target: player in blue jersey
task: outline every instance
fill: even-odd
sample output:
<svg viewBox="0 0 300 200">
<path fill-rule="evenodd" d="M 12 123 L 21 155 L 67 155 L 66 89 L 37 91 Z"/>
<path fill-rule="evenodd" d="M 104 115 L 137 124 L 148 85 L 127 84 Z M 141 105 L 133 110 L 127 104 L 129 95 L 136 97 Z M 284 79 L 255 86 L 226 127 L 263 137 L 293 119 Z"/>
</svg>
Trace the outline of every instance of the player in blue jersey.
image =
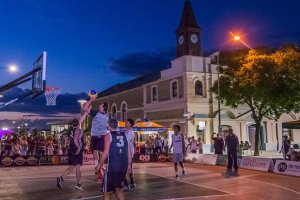
<svg viewBox="0 0 300 200">
<path fill-rule="evenodd" d="M 108 122 L 109 133 L 105 135 L 104 141 L 105 139 L 104 151 L 100 161 L 97 167 L 103 177 L 103 183 L 102 187 L 104 194 L 104 200 L 109 200 L 111 192 L 115 193 L 117 199 L 121 200 L 125 200 L 125 195 L 122 189 L 122 183 L 125 179 L 128 167 L 129 160 L 128 153 L 128 141 L 125 133 L 118 130 L 118 121 L 115 119 L 110 119 Z M 103 173 L 102 169 L 106 159 L 107 159 L 107 166 Z"/>
</svg>

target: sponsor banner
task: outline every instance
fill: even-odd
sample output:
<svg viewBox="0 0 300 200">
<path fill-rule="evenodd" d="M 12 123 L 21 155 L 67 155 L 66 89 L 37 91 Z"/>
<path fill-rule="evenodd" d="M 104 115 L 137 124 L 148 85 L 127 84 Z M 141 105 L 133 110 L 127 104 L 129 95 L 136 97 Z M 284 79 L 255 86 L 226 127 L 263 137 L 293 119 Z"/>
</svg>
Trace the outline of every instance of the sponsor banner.
<svg viewBox="0 0 300 200">
<path fill-rule="evenodd" d="M 227 155 L 218 155 L 216 162 L 216 166 L 217 165 L 227 166 L 228 159 Z M 237 156 L 238 167 L 239 165 L 240 167 L 242 160 L 242 156 Z"/>
<path fill-rule="evenodd" d="M 185 159 L 190 162 L 202 164 L 215 165 L 216 165 L 217 160 L 218 156 L 219 155 L 209 154 L 188 154 L 186 158 Z"/>
<path fill-rule="evenodd" d="M 250 157 L 247 156 L 243 157 L 240 167 L 243 168 L 255 170 L 262 171 L 273 171 L 274 167 L 274 164 L 272 159 L 268 158 Z"/>
<path fill-rule="evenodd" d="M 94 165 L 94 161 L 93 154 L 84 154 L 83 157 L 83 165 Z"/>
<path fill-rule="evenodd" d="M 68 156 L 56 155 L 52 156 L 40 156 L 39 159 L 39 165 L 61 165 L 68 164 Z"/>
<path fill-rule="evenodd" d="M 154 154 L 140 154 L 136 153 L 133 158 L 133 162 L 167 162 L 172 161 L 172 154 L 158 154 L 160 155 Z"/>
<path fill-rule="evenodd" d="M 276 161 L 274 171 L 274 173 L 282 174 L 287 175 L 296 176 L 300 177 L 300 162 L 293 161 L 277 160 Z"/>
<path fill-rule="evenodd" d="M 9 157 L 11 156 L 4 156 L 6 157 L 1 157 L 1 161 L 0 166 L 4 167 L 17 166 L 32 166 L 37 165 L 39 160 L 38 157 L 34 156 L 15 156 Z"/>
</svg>

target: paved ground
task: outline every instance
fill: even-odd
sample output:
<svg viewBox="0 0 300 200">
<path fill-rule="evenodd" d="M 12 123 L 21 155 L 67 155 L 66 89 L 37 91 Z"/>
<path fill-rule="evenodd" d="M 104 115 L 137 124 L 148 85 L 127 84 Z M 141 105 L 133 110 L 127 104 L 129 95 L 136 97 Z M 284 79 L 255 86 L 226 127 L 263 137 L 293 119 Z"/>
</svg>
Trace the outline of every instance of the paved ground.
<svg viewBox="0 0 300 200">
<path fill-rule="evenodd" d="M 127 200 L 147 200 L 166 199 L 199 200 L 203 199 L 220 200 L 218 199 L 227 200 L 227 199 L 234 200 L 257 200 L 264 199 L 280 200 L 285 199 L 300 200 L 300 178 L 285 176 L 253 171 L 244 170 L 240 170 L 241 176 L 236 178 L 225 178 L 220 174 L 226 168 L 217 166 L 207 166 L 196 164 L 186 164 L 187 175 L 177 180 L 174 179 L 174 175 L 173 168 L 171 163 L 143 163 L 139 164 L 134 164 L 134 168 L 137 188 L 125 194 Z M 75 183 L 75 176 L 73 172 L 68 176 L 65 182 L 65 186 L 63 190 L 56 190 L 55 179 L 67 166 L 42 166 L 40 167 L 27 167 L 5 168 L 0 168 L 0 199 L 39 200 L 82 199 L 102 199 L 102 194 L 99 189 L 100 183 L 93 180 L 94 179 L 92 166 L 83 166 L 83 179 L 84 191 L 79 191 L 74 189 Z"/>
</svg>

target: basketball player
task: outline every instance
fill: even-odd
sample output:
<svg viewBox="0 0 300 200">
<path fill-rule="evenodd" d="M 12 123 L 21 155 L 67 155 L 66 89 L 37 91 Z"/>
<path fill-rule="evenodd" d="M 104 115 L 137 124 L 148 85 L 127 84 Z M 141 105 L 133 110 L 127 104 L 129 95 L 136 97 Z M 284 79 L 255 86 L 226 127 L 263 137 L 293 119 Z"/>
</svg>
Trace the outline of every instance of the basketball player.
<svg viewBox="0 0 300 200">
<path fill-rule="evenodd" d="M 134 121 L 131 119 L 127 119 L 126 125 L 126 129 L 128 130 L 125 131 L 128 141 L 128 147 L 129 145 L 128 153 L 129 161 L 128 166 L 127 177 L 128 175 L 130 179 L 130 183 L 129 185 L 126 177 L 124 181 L 125 187 L 122 188 L 126 191 L 128 191 L 128 190 L 136 187 L 136 184 L 134 183 L 132 165 L 132 161 L 135 151 L 135 135 L 132 128 L 134 125 Z"/>
<path fill-rule="evenodd" d="M 81 176 L 81 172 L 80 168 L 82 164 L 83 160 L 83 156 L 84 138 L 83 132 L 80 127 L 80 125 L 85 119 L 88 114 L 88 112 L 84 112 L 80 119 L 73 119 L 72 122 L 72 126 L 70 132 L 70 146 L 68 152 L 68 157 L 69 165 L 71 165 L 61 176 L 57 178 L 57 187 L 58 189 L 62 189 L 64 180 L 67 175 L 75 168 L 76 168 L 76 173 L 77 185 L 74 187 L 79 190 L 82 190 Z"/>
<path fill-rule="evenodd" d="M 103 175 L 103 184 L 102 189 L 104 193 L 104 200 L 110 200 L 110 196 L 111 192 L 114 192 L 117 199 L 120 200 L 125 200 L 125 195 L 122 189 L 122 183 L 125 179 L 128 167 L 129 160 L 128 155 L 128 141 L 125 133 L 118 130 L 118 121 L 115 119 L 110 119 L 108 122 L 109 133 L 105 135 L 105 140 L 104 151 L 100 161 L 97 167 L 97 170 L 100 170 L 101 175 Z M 108 162 L 106 166 L 105 172 L 103 172 L 103 165 L 108 157 Z"/>
<path fill-rule="evenodd" d="M 95 163 L 95 170 L 98 165 L 101 156 L 104 149 L 104 139 L 105 135 L 107 132 L 107 128 L 106 126 L 109 119 L 109 117 L 107 113 L 108 105 L 107 103 L 103 103 L 99 105 L 99 107 L 98 111 L 93 111 L 91 110 L 90 114 L 92 117 L 91 138 L 91 148 L 93 151 L 93 155 Z M 84 105 L 83 110 L 86 111 L 91 105 L 91 103 L 96 99 L 91 97 L 89 101 Z M 98 172 L 96 169 L 95 173 L 97 176 L 97 180 L 98 178 Z"/>
<path fill-rule="evenodd" d="M 176 179 L 179 179 L 178 172 L 178 166 L 177 168 L 178 163 L 179 163 L 182 169 L 182 175 L 185 175 L 185 171 L 183 163 L 183 157 L 185 154 L 185 146 L 184 137 L 182 133 L 180 133 L 180 126 L 178 125 L 174 125 L 173 130 L 174 128 L 174 133 L 172 136 L 172 143 L 170 147 L 171 150 L 173 146 L 173 159 L 175 170 L 176 175 Z"/>
</svg>

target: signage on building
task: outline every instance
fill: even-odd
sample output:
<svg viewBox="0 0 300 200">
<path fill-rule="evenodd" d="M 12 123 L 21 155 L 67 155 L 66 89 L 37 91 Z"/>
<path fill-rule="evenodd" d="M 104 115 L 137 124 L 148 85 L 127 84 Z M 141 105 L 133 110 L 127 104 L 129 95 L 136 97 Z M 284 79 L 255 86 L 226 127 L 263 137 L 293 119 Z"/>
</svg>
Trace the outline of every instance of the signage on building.
<svg viewBox="0 0 300 200">
<path fill-rule="evenodd" d="M 199 130 L 205 130 L 205 125 L 206 127 L 205 121 L 199 121 Z"/>
<path fill-rule="evenodd" d="M 261 171 L 273 171 L 274 167 L 274 164 L 272 159 L 266 158 L 249 157 L 247 156 L 248 157 L 243 157 L 240 167 L 243 168 L 256 170 Z"/>
<path fill-rule="evenodd" d="M 300 178 L 300 162 L 293 161 L 277 160 L 276 161 L 274 171 L 274 173 L 282 174 L 286 175 L 299 176 Z"/>
</svg>

